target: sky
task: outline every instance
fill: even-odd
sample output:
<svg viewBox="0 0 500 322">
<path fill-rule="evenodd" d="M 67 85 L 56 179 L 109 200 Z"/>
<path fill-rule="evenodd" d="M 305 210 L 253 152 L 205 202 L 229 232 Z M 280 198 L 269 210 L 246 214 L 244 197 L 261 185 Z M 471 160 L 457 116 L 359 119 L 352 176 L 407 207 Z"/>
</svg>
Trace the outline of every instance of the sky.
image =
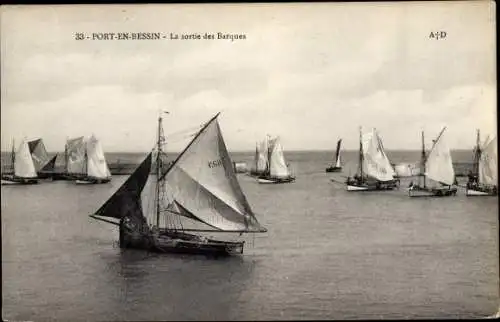
<svg viewBox="0 0 500 322">
<path fill-rule="evenodd" d="M 1 150 L 10 151 L 13 139 L 18 145 L 22 139 L 43 138 L 48 151 L 63 151 L 66 138 L 96 135 L 106 152 L 148 152 L 155 144 L 159 111 L 164 110 L 163 127 L 168 140 L 167 150 L 180 152 L 188 142 L 189 137 L 172 134 L 182 132 L 191 133 L 216 113 L 229 151 L 253 151 L 256 143 L 268 134 L 281 137 L 284 150 L 334 150 L 338 138 L 342 138 L 344 149 L 356 149 L 359 144 L 359 127 L 366 131 L 377 128 L 387 150 L 420 149 L 421 131 L 425 131 L 429 143 L 446 126 L 447 141 L 451 149 L 471 149 L 475 142 L 476 129 L 480 129 L 483 137 L 496 134 L 496 102 L 495 3 L 488 1 L 466 1 L 462 2 L 258 4 L 194 4 L 39 6 L 1 6 Z M 74 40 L 78 31 L 92 38 L 92 33 L 157 32 L 168 38 L 157 40 Z M 245 39 L 169 39 L 169 34 L 218 33 L 244 35 Z M 440 39 L 432 38 L 430 33 L 444 31 L 447 37 Z"/>
</svg>

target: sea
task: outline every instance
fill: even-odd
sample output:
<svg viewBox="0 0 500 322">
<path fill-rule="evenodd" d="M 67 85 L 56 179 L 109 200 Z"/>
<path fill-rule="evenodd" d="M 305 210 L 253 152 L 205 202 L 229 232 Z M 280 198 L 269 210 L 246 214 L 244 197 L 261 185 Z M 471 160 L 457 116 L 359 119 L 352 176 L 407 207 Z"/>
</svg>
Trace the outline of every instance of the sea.
<svg viewBox="0 0 500 322">
<path fill-rule="evenodd" d="M 482 318 L 496 313 L 499 308 L 499 252 L 498 197 L 466 197 L 464 189 L 460 187 L 456 196 L 443 198 L 409 198 L 407 192 L 409 178 L 402 179 L 400 190 L 373 192 L 348 192 L 341 183 L 347 175 L 354 175 L 357 164 L 357 154 L 349 151 L 343 155 L 344 168 L 342 173 L 326 173 L 324 169 L 331 164 L 333 153 L 326 151 L 284 152 L 297 180 L 291 184 L 261 185 L 245 174 L 237 174 L 238 180 L 259 222 L 268 229 L 267 233 L 242 236 L 214 233 L 213 237 L 245 240 L 244 254 L 227 258 L 211 258 L 195 255 L 154 254 L 138 250 L 122 250 L 117 246 L 118 228 L 88 217 L 127 179 L 127 175 L 115 175 L 109 184 L 80 186 L 68 181 L 41 182 L 38 186 L 1 186 L 2 260 L 2 318 L 9 321 L 196 320 L 317 320 Z M 419 151 L 390 151 L 389 156 L 394 163 L 418 161 Z M 138 163 L 146 154 L 122 153 L 107 156 Z M 252 163 L 253 153 L 231 153 L 233 161 Z M 455 152 L 451 153 L 456 162 L 471 161 L 471 151 Z"/>
</svg>

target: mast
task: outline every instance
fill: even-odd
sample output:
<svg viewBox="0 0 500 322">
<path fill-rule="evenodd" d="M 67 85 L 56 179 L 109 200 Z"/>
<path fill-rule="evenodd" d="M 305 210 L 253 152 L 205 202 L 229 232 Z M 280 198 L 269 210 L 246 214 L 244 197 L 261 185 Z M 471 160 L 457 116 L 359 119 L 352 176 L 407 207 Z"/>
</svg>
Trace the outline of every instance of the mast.
<svg viewBox="0 0 500 322">
<path fill-rule="evenodd" d="M 363 180 L 363 154 L 362 137 L 362 128 L 360 125 L 359 130 L 359 140 L 360 144 L 359 149 L 359 159 L 360 175 L 362 182 Z"/>
<path fill-rule="evenodd" d="M 14 137 L 12 140 L 12 146 L 11 161 L 12 169 L 14 176 L 15 174 L 15 146 Z"/>
<path fill-rule="evenodd" d="M 421 132 L 422 143 L 421 162 L 421 167 L 422 171 L 421 176 L 423 176 L 423 183 L 424 189 L 426 186 L 425 168 L 426 155 L 425 150 L 424 131 Z"/>
<path fill-rule="evenodd" d="M 481 154 L 480 143 L 480 130 L 478 129 L 477 131 L 475 152 L 474 154 L 473 173 L 476 177 L 478 175 L 479 171 L 479 162 Z"/>
<path fill-rule="evenodd" d="M 271 175 L 270 167 L 272 152 L 270 144 L 270 139 L 269 141 L 270 136 L 269 133 L 266 137 L 267 143 L 268 155 L 266 165 L 266 172 L 270 177 Z"/>
<path fill-rule="evenodd" d="M 66 141 L 64 154 L 65 166 L 65 171 L 66 173 L 70 172 L 68 170 L 68 157 L 69 159 L 68 150 L 68 138 L 67 136 Z"/>
<path fill-rule="evenodd" d="M 160 183 L 161 167 L 160 163 L 161 145 L 161 124 L 162 120 L 161 113 L 158 119 L 158 131 L 157 148 L 156 169 L 157 178 L 156 183 L 156 199 L 155 197 L 156 203 L 156 226 L 159 227 L 160 213 L 160 203 L 159 199 L 160 195 Z"/>
</svg>

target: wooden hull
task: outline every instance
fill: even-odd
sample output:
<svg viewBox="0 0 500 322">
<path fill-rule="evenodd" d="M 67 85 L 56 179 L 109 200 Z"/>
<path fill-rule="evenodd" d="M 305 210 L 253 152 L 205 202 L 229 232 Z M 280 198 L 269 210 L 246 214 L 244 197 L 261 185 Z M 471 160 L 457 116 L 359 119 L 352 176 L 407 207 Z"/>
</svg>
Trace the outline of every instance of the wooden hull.
<svg viewBox="0 0 500 322">
<path fill-rule="evenodd" d="M 158 253 L 169 253 L 218 256 L 229 256 L 235 254 L 243 254 L 244 242 L 220 241 L 182 232 L 166 231 L 165 230 L 154 233 L 149 232 L 141 235 L 136 232 L 132 232 L 121 229 L 120 248 L 126 248 L 141 249 Z"/>
<path fill-rule="evenodd" d="M 351 192 L 360 191 L 384 191 L 397 189 L 398 187 L 397 181 L 385 182 L 368 183 L 364 182 L 359 183 L 355 181 L 347 181 L 346 184 L 347 191 L 353 191 Z"/>
<path fill-rule="evenodd" d="M 266 177 L 259 177 L 258 179 L 258 183 L 261 184 L 277 184 L 290 183 L 295 181 L 295 177 L 278 178 Z"/>
<path fill-rule="evenodd" d="M 457 192 L 457 188 L 455 187 L 430 188 L 426 188 L 417 186 L 413 186 L 408 189 L 409 196 L 412 197 L 444 197 L 455 196 Z"/>
<path fill-rule="evenodd" d="M 23 178 L 17 177 L 10 175 L 3 175 L 1 178 L 1 185 L 27 185 L 38 184 L 39 180 L 36 178 Z"/>
<path fill-rule="evenodd" d="M 80 185 L 97 184 L 101 184 L 108 183 L 112 180 L 109 178 L 105 178 L 101 179 L 95 178 L 82 178 L 76 180 L 75 183 Z"/>
<path fill-rule="evenodd" d="M 333 166 L 326 168 L 325 171 L 328 172 L 340 172 L 342 171 L 342 167 L 331 167 Z"/>
<path fill-rule="evenodd" d="M 498 194 L 497 187 L 474 186 L 473 186 L 468 186 L 466 189 L 466 196 L 497 196 Z"/>
</svg>

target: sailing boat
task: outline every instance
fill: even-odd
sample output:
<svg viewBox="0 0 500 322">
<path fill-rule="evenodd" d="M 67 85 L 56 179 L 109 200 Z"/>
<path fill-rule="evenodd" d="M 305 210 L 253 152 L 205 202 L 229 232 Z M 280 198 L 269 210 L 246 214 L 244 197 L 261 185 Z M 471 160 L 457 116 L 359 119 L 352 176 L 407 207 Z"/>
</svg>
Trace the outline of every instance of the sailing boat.
<svg viewBox="0 0 500 322">
<path fill-rule="evenodd" d="M 63 172 L 58 172 L 53 175 L 53 180 L 74 180 L 85 177 L 81 170 L 85 167 L 84 163 L 85 159 L 85 141 L 83 136 L 72 138 L 67 138 L 66 141 L 64 155 L 64 168 Z"/>
<path fill-rule="evenodd" d="M 295 177 L 291 175 L 289 167 L 285 160 L 283 152 L 283 148 L 280 141 L 280 137 L 278 136 L 268 142 L 268 158 L 267 167 L 263 174 L 258 177 L 258 182 L 264 184 L 268 184 L 289 183 L 295 181 Z"/>
<path fill-rule="evenodd" d="M 264 174 L 268 166 L 268 142 L 269 138 L 267 138 L 261 142 L 256 144 L 256 148 L 254 160 L 254 165 L 250 171 L 250 176 L 258 177 Z"/>
<path fill-rule="evenodd" d="M 37 173 L 38 178 L 43 179 L 51 178 L 52 177 L 56 159 L 57 155 L 53 157 L 49 160 L 49 157 L 42 139 L 41 138 L 29 141 L 28 142 L 29 150 L 34 163 L 35 169 Z"/>
<path fill-rule="evenodd" d="M 34 163 L 30 153 L 28 142 L 24 139 L 15 153 L 14 150 L 14 142 L 13 140 L 12 162 L 13 170 L 13 174 L 9 175 L 2 175 L 1 182 L 3 184 L 37 184 L 38 180 L 36 172 Z"/>
<path fill-rule="evenodd" d="M 342 170 L 340 154 L 340 150 L 342 139 L 339 139 L 337 143 L 337 147 L 335 157 L 335 165 L 331 165 L 330 167 L 326 168 L 326 172 L 339 172 Z"/>
<path fill-rule="evenodd" d="M 478 196 L 497 195 L 498 183 L 497 154 L 497 138 L 495 137 L 490 140 L 487 138 L 481 147 L 480 136 L 478 129 L 477 134 L 477 141 L 474 155 L 473 172 L 469 174 L 469 179 L 466 188 L 466 196 Z"/>
<path fill-rule="evenodd" d="M 111 181 L 111 174 L 106 161 L 102 147 L 99 140 L 93 135 L 85 142 L 85 149 L 83 166 L 84 170 L 84 177 L 76 179 L 76 184 L 98 184 L 107 183 Z"/>
<path fill-rule="evenodd" d="M 455 182 L 455 175 L 449 148 L 448 147 L 445 140 L 444 133 L 446 126 L 441 131 L 436 140 L 433 141 L 433 145 L 427 157 L 426 157 L 424 137 L 424 132 L 422 132 L 422 150 L 421 165 L 422 169 L 418 184 L 410 183 L 409 192 L 409 197 L 432 196 L 447 196 L 456 195 L 457 188 L 452 186 Z M 434 183 L 432 187 L 428 187 L 426 179 L 432 179 Z M 423 185 L 421 185 L 420 178 L 423 178 Z"/>
<path fill-rule="evenodd" d="M 363 135 L 360 127 L 360 137 L 359 154 L 358 171 L 353 178 L 348 177 L 346 181 L 347 189 L 349 191 L 362 191 L 385 190 L 392 190 L 398 187 L 399 181 L 394 178 L 395 172 L 386 154 L 380 137 L 375 129 Z"/>
<path fill-rule="evenodd" d="M 156 176 L 150 176 L 153 152 L 149 153 L 145 159 L 126 181 L 91 217 L 95 219 L 118 225 L 120 233 L 120 248 L 138 248 L 161 252 L 212 254 L 226 255 L 243 252 L 244 241 L 223 241 L 205 237 L 199 233 L 205 232 L 246 233 L 255 233 L 268 231 L 257 220 L 237 180 L 217 119 L 219 112 L 199 130 L 192 140 L 167 169 L 163 171 L 164 162 L 161 158 L 164 139 L 161 125 L 162 119 L 160 115 L 158 122 L 158 135 L 155 168 Z M 145 192 L 144 188 L 148 184 L 154 189 L 154 198 Z M 196 228 L 196 224 L 211 228 Z M 160 218 L 164 219 L 162 227 Z"/>
</svg>

